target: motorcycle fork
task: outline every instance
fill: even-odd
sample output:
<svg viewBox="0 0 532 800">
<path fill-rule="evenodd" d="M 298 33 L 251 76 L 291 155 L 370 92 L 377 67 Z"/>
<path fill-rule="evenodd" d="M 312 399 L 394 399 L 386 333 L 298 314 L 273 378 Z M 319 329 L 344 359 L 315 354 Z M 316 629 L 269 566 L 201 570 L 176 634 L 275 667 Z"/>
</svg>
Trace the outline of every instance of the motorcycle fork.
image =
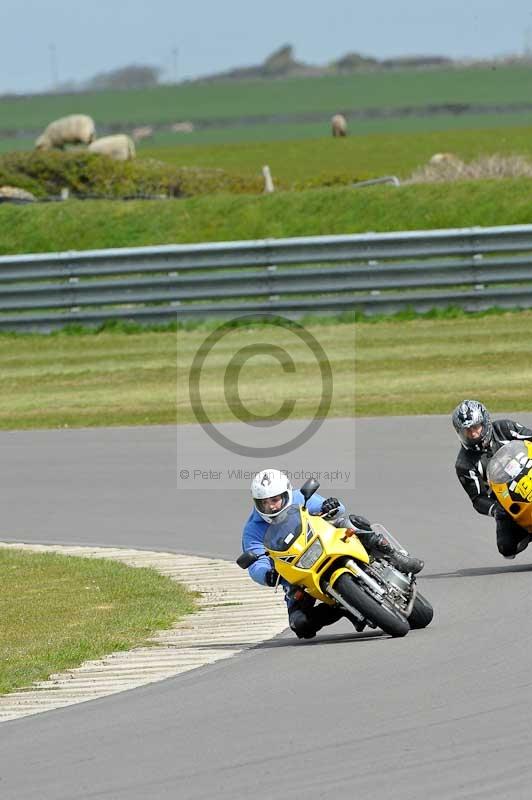
<svg viewBox="0 0 532 800">
<path fill-rule="evenodd" d="M 327 584 L 326 583 L 325 589 L 326 593 L 337 602 L 337 604 L 346 610 L 351 615 L 355 618 L 357 622 L 362 623 L 370 624 L 365 618 L 359 611 L 344 600 L 338 592 Z"/>
</svg>

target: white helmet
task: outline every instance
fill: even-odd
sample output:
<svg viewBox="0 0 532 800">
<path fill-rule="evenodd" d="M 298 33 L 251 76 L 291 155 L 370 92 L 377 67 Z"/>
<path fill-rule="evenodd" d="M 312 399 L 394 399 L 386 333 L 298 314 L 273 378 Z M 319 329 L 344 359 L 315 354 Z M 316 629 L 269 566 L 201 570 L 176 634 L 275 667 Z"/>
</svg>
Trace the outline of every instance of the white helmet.
<svg viewBox="0 0 532 800">
<path fill-rule="evenodd" d="M 254 478 L 251 484 L 251 492 L 256 510 L 266 522 L 270 522 L 292 504 L 293 491 L 290 482 L 284 473 L 276 469 L 267 469 L 259 472 Z M 264 513 L 262 501 L 267 498 L 278 496 L 283 495 L 283 502 L 281 507 L 278 511 L 271 513 Z"/>
</svg>

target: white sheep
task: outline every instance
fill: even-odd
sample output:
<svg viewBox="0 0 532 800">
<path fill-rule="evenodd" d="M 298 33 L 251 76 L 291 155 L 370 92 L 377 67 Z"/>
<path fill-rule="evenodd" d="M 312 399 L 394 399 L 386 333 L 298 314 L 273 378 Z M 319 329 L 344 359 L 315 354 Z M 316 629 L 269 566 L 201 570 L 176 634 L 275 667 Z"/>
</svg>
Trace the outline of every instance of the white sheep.
<svg viewBox="0 0 532 800">
<path fill-rule="evenodd" d="M 135 158 L 135 146 L 131 137 L 125 134 L 115 134 L 97 139 L 89 145 L 88 150 L 93 153 L 97 153 L 105 155 L 119 161 L 125 161 Z"/>
<path fill-rule="evenodd" d="M 151 126 L 142 126 L 137 128 L 133 129 L 132 134 L 132 139 L 136 142 L 152 137 L 154 133 L 154 128 Z"/>
<path fill-rule="evenodd" d="M 335 114 L 331 119 L 331 125 L 332 133 L 333 137 L 345 137 L 347 134 L 347 122 L 345 118 L 342 114 Z"/>
<path fill-rule="evenodd" d="M 31 193 L 25 190 L 15 187 L 7 185 L 2 185 L 4 186 L 0 186 L 0 198 L 3 198 L 11 200 L 36 200 L 35 196 Z"/>
<path fill-rule="evenodd" d="M 89 144 L 95 139 L 95 125 L 92 118 L 83 114 L 73 114 L 56 120 L 50 123 L 36 141 L 34 146 L 38 150 L 49 150 L 55 148 L 63 148 L 65 144 Z"/>
<path fill-rule="evenodd" d="M 175 133 L 192 133 L 194 130 L 194 124 L 190 121 L 179 122 L 175 123 L 170 126 L 171 131 Z"/>
<path fill-rule="evenodd" d="M 446 152 L 436 153 L 431 156 L 428 163 L 433 166 L 437 166 L 443 164 L 451 164 L 455 165 L 460 163 L 460 159 L 452 153 Z"/>
</svg>

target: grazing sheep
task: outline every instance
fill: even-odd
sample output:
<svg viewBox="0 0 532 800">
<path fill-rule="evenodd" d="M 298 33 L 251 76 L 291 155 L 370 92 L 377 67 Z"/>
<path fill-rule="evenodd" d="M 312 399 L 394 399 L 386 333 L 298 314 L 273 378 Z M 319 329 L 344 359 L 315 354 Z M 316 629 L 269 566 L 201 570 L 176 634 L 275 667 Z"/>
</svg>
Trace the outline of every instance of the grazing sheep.
<svg viewBox="0 0 532 800">
<path fill-rule="evenodd" d="M 428 164 L 435 166 L 442 164 L 456 164 L 460 162 L 460 159 L 455 155 L 451 153 L 443 152 L 445 153 L 436 153 L 430 157 Z"/>
<path fill-rule="evenodd" d="M 345 137 L 347 134 L 347 122 L 345 118 L 342 114 L 335 114 L 331 119 L 331 123 L 332 133 L 333 137 Z"/>
<path fill-rule="evenodd" d="M 133 140 L 127 134 L 115 134 L 97 139 L 89 145 L 88 150 L 93 153 L 99 153 L 120 161 L 125 161 L 135 158 L 135 146 Z"/>
<path fill-rule="evenodd" d="M 192 133 L 194 130 L 194 124 L 189 121 L 185 121 L 172 124 L 171 127 L 172 132 L 177 133 Z"/>
<path fill-rule="evenodd" d="M 63 148 L 65 144 L 90 144 L 95 138 L 95 127 L 94 122 L 91 117 L 81 114 L 74 114 L 56 120 L 50 123 L 42 134 L 37 139 L 34 147 L 38 150 L 49 150 L 55 148 Z"/>
<path fill-rule="evenodd" d="M 15 187 L 7 185 L 2 185 L 4 186 L 0 186 L 0 199 L 13 200 L 22 200 L 26 201 L 35 200 L 35 196 L 31 193 L 25 190 Z"/>
<path fill-rule="evenodd" d="M 154 133 L 154 130 L 152 126 L 144 126 L 136 128 L 132 131 L 132 139 L 136 142 L 152 137 Z"/>
</svg>

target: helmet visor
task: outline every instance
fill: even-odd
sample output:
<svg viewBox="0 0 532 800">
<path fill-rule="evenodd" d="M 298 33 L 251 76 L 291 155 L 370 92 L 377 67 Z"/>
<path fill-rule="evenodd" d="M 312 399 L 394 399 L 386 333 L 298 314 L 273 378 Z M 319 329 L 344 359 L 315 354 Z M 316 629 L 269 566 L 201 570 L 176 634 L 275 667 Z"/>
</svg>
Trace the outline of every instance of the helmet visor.
<svg viewBox="0 0 532 800">
<path fill-rule="evenodd" d="M 279 494 L 272 497 L 256 500 L 256 505 L 259 510 L 260 511 L 266 514 L 275 514 L 281 511 L 286 501 L 286 493 Z"/>
<path fill-rule="evenodd" d="M 483 423 L 480 423 L 472 426 L 462 428 L 461 433 L 465 442 L 473 444 L 481 441 L 485 433 L 485 427 Z"/>
</svg>

